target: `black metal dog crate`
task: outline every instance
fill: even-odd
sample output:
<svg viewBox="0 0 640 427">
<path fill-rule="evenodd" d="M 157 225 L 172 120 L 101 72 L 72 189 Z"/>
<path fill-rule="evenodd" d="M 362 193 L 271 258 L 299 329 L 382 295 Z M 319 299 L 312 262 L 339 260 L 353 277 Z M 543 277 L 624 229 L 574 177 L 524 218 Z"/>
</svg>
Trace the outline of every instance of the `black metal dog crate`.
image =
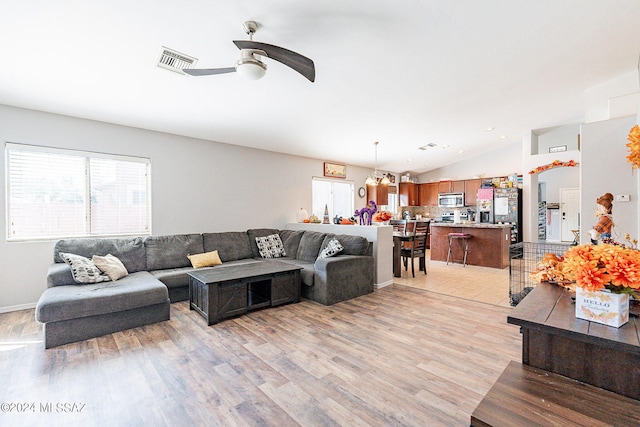
<svg viewBox="0 0 640 427">
<path fill-rule="evenodd" d="M 545 254 L 550 253 L 560 256 L 564 254 L 572 245 L 568 243 L 522 242 L 510 246 L 509 285 L 510 304 L 515 307 L 533 288 L 537 283 L 531 279 L 530 274 L 535 271 Z"/>
</svg>

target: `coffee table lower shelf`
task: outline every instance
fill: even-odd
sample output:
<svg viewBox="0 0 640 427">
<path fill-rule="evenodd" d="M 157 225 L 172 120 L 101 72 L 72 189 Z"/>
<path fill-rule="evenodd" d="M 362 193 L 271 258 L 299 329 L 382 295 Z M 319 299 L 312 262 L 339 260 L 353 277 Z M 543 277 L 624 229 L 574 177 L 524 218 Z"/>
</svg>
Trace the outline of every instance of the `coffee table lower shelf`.
<svg viewBox="0 0 640 427">
<path fill-rule="evenodd" d="M 216 267 L 211 269 L 189 272 L 190 309 L 196 311 L 206 319 L 209 326 L 223 319 L 243 314 L 251 310 L 300 301 L 300 267 L 274 261 L 240 265 Z"/>
</svg>

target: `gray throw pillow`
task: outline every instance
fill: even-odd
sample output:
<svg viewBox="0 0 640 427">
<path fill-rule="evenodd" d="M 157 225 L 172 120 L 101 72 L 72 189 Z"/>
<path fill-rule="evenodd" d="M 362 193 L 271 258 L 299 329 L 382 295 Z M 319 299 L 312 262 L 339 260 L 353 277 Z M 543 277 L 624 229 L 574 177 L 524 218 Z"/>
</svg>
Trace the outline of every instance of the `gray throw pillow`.
<svg viewBox="0 0 640 427">
<path fill-rule="evenodd" d="M 59 256 L 70 266 L 74 280 L 78 283 L 96 283 L 110 281 L 110 277 L 95 266 L 91 259 L 78 255 L 65 253 L 59 253 Z"/>
</svg>

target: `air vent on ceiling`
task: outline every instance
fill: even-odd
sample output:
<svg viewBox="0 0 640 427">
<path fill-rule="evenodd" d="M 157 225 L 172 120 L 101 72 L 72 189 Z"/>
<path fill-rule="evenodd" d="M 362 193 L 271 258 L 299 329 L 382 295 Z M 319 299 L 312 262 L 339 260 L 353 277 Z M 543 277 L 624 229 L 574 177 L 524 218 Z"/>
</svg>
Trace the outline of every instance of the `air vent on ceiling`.
<svg viewBox="0 0 640 427">
<path fill-rule="evenodd" d="M 431 148 L 434 148 L 438 145 L 434 143 L 430 143 L 424 146 L 419 147 L 420 150 L 427 150 Z"/>
<path fill-rule="evenodd" d="M 183 74 L 184 74 L 183 69 L 188 69 L 195 65 L 197 59 L 173 50 L 162 46 L 162 50 L 157 64 L 159 67 Z"/>
</svg>

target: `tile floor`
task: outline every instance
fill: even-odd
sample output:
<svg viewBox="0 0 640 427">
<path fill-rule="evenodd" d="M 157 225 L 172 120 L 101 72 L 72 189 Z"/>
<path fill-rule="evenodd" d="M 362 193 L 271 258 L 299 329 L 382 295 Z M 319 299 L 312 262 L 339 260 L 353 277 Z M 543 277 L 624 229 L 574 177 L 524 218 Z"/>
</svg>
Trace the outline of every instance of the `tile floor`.
<svg viewBox="0 0 640 427">
<path fill-rule="evenodd" d="M 505 307 L 511 307 L 509 295 L 509 268 L 499 269 L 456 264 L 430 260 L 429 254 L 427 252 L 426 261 L 427 275 L 418 271 L 418 260 L 415 260 L 416 277 L 412 279 L 410 266 L 408 271 L 402 270 L 402 277 L 394 279 L 394 283 L 423 289 L 434 292 Z"/>
</svg>

